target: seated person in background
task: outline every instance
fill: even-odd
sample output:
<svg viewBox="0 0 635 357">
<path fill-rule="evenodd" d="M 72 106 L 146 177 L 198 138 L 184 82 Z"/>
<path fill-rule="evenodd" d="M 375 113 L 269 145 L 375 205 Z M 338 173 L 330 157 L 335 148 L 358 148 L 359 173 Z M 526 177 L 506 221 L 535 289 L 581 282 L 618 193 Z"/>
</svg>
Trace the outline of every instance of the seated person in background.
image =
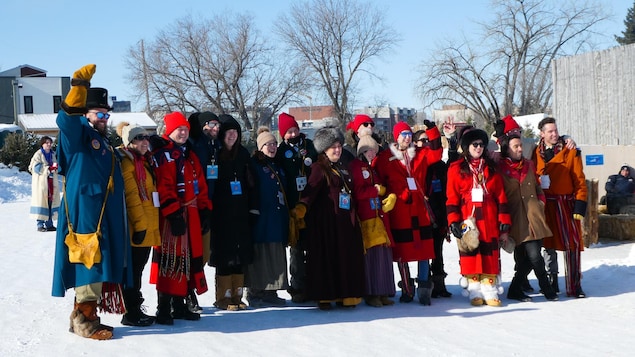
<svg viewBox="0 0 635 357">
<path fill-rule="evenodd" d="M 620 169 L 619 173 L 609 176 L 608 180 L 605 185 L 607 209 L 609 214 L 619 214 L 620 208 L 628 204 L 631 197 L 633 197 L 633 193 L 635 190 L 635 180 L 630 175 L 630 171 L 629 166 L 623 165 Z"/>
</svg>

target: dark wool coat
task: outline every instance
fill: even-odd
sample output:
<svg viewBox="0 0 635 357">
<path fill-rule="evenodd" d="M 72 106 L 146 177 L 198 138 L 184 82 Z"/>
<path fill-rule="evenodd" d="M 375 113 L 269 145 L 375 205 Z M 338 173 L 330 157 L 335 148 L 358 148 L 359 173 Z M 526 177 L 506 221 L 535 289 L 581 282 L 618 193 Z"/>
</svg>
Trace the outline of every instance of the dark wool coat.
<svg viewBox="0 0 635 357">
<path fill-rule="evenodd" d="M 81 115 L 70 115 L 61 110 L 57 117 L 57 124 L 60 129 L 58 154 L 60 169 L 66 180 L 66 193 L 62 200 L 56 236 L 55 261 L 52 292 L 53 296 L 64 296 L 66 289 L 98 282 L 124 283 L 124 287 L 132 287 L 132 270 L 125 267 L 132 267 L 130 241 L 125 206 L 124 187 L 119 156 L 110 145 L 107 139 L 89 125 L 87 118 Z M 101 263 L 97 263 L 88 270 L 82 263 L 69 263 L 68 248 L 64 242 L 68 231 L 68 219 L 72 223 L 74 231 L 78 233 L 91 233 L 96 231 L 103 203 L 108 195 L 101 227 L 100 249 L 102 258 Z M 114 158 L 113 190 L 109 192 L 107 188 Z M 67 216 L 64 200 L 69 208 Z"/>
<path fill-rule="evenodd" d="M 542 239 L 553 235 L 547 224 L 544 211 L 545 203 L 544 193 L 540 187 L 533 162 L 523 158 L 523 163 L 520 170 L 515 170 L 508 165 L 508 161 L 504 158 L 499 161 L 499 172 L 503 175 L 504 187 L 508 202 L 512 225 L 509 234 L 514 240 L 517 246 L 526 241 Z"/>
<path fill-rule="evenodd" d="M 204 209 L 211 210 L 213 206 L 208 198 L 204 172 L 196 155 L 190 150 L 183 151 L 170 140 L 167 145 L 154 151 L 154 157 L 156 161 L 157 190 L 159 195 L 160 205 L 160 219 L 159 223 L 162 239 L 162 247 L 155 247 L 151 269 L 151 282 L 156 283 L 158 291 L 172 295 L 186 296 L 189 289 L 195 289 L 199 295 L 208 290 L 203 268 L 203 245 L 199 211 Z M 166 217 L 182 209 L 187 226 L 186 235 L 172 238 L 170 223 Z M 178 274 L 165 274 L 164 272 L 173 261 L 174 256 L 167 256 L 166 252 L 175 252 L 177 261 L 173 264 L 179 265 L 181 261 L 190 267 L 181 273 L 189 273 L 189 277 Z M 183 168 L 184 191 L 182 195 L 178 195 L 177 160 L 184 155 Z M 189 245 L 189 256 L 184 256 L 184 245 Z"/>
<path fill-rule="evenodd" d="M 254 243 L 278 243 L 287 244 L 289 229 L 289 210 L 286 201 L 286 177 L 284 173 L 274 161 L 266 157 L 258 151 L 252 158 L 250 162 L 250 167 L 253 173 L 255 181 L 255 195 L 254 206 L 258 209 L 259 213 L 255 219 L 252 233 Z"/>
<path fill-rule="evenodd" d="M 224 159 L 219 154 L 219 177 L 216 181 L 215 190 L 212 201 L 216 208 L 212 213 L 211 256 L 210 261 L 213 266 L 224 268 L 239 266 L 244 266 L 251 263 L 253 259 L 253 241 L 249 221 L 249 209 L 254 208 L 249 196 L 254 194 L 254 181 L 249 170 L 249 164 L 250 156 L 247 150 L 238 142 L 234 145 L 239 145 L 235 158 Z M 240 182 L 241 194 L 233 196 L 231 184 L 235 181 Z M 221 152 L 226 149 L 222 147 Z"/>
<path fill-rule="evenodd" d="M 288 187 L 287 198 L 289 207 L 293 208 L 303 193 L 297 191 L 296 178 L 300 177 L 304 177 L 308 180 L 311 166 L 317 159 L 318 154 L 315 149 L 312 141 L 308 139 L 301 132 L 302 141 L 297 147 L 285 142 L 280 143 L 276 155 L 275 160 L 281 167 L 286 174 L 286 182 L 285 187 Z"/>
<path fill-rule="evenodd" d="M 393 253 L 393 261 L 400 262 L 418 261 L 434 258 L 434 249 L 432 228 L 427 206 L 424 201 L 426 173 L 429 165 L 440 160 L 442 156 L 442 149 L 439 131 L 436 127 L 425 131 L 433 144 L 429 147 L 419 148 L 410 147 L 407 151 L 410 165 L 408 170 L 405 164 L 405 156 L 403 152 L 397 149 L 396 144 L 391 144 L 389 149 L 381 152 L 373 163 L 378 173 L 380 180 L 385 183 L 387 190 L 386 194 L 395 193 L 397 197 L 396 205 L 393 210 L 389 212 L 390 229 L 394 240 Z M 408 182 L 409 177 L 414 178 L 417 186 L 416 190 L 409 189 Z"/>
<path fill-rule="evenodd" d="M 462 221 L 473 215 L 476 220 L 476 225 L 479 231 L 479 247 L 471 253 L 460 253 L 460 268 L 462 275 L 475 274 L 496 274 L 500 273 L 499 228 L 500 224 L 512 224 L 507 208 L 507 199 L 505 194 L 501 175 L 493 171 L 486 165 L 483 174 L 486 189 L 488 193 L 484 193 L 483 202 L 472 202 L 473 174 L 462 174 L 460 169 L 463 158 L 452 163 L 448 169 L 447 204 L 448 220 L 449 224 Z"/>
<path fill-rule="evenodd" d="M 345 182 L 348 187 L 352 188 L 352 181 L 346 168 L 339 162 L 331 165 L 325 155 L 320 155 L 318 159 L 319 163 L 314 163 L 311 168 L 311 174 L 301 202 L 307 206 L 307 213 L 305 218 L 307 235 L 307 292 L 309 300 L 330 300 L 351 297 L 363 297 L 365 289 L 364 250 L 354 203 L 349 210 L 339 208 L 339 197 Z M 338 176 L 331 168 L 337 167 L 344 177 Z M 323 167 L 330 167 L 326 171 Z"/>
</svg>

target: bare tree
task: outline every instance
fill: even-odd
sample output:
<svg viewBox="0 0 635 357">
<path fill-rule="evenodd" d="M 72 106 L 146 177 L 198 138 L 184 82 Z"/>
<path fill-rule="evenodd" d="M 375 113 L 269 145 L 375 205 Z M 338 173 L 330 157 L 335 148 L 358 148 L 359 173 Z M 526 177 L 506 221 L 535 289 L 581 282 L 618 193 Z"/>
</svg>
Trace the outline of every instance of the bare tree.
<svg viewBox="0 0 635 357">
<path fill-rule="evenodd" d="M 293 4 L 288 15 L 281 16 L 277 22 L 286 24 L 277 28 L 278 33 L 298 58 L 306 64 L 319 84 L 320 89 L 326 92 L 333 105 L 342 125 L 348 120 L 350 100 L 355 87 L 357 76 L 360 72 L 375 77 L 369 69 L 369 61 L 389 50 L 399 39 L 387 22 L 384 14 L 375 7 L 355 0 L 312 0 Z"/>
<path fill-rule="evenodd" d="M 493 22 L 480 24 L 484 34 L 482 38 L 471 39 L 465 38 L 461 44 L 447 43 L 439 48 L 432 59 L 422 63 L 418 88 L 422 98 L 431 104 L 447 102 L 465 104 L 490 122 L 507 114 L 521 115 L 549 111 L 552 92 L 550 65 L 551 61 L 562 56 L 578 53 L 590 48 L 592 44 L 589 40 L 594 26 L 607 19 L 602 7 L 596 3 L 576 1 L 548 2 L 537 0 L 494 0 L 491 7 L 495 13 Z"/>
<path fill-rule="evenodd" d="M 220 114 L 228 112 L 243 122 L 245 128 L 255 135 L 255 128 L 266 122 L 298 93 L 306 90 L 307 82 L 302 67 L 290 60 L 278 61 L 280 55 L 274 47 L 269 47 L 254 28 L 251 17 L 244 15 L 229 15 L 225 13 L 211 19 L 195 20 L 191 17 L 182 18 L 158 34 L 152 42 L 143 46 L 129 48 L 127 62 L 131 79 L 141 95 L 147 96 L 151 112 L 166 112 L 176 110 L 184 112 L 210 110 Z"/>
</svg>

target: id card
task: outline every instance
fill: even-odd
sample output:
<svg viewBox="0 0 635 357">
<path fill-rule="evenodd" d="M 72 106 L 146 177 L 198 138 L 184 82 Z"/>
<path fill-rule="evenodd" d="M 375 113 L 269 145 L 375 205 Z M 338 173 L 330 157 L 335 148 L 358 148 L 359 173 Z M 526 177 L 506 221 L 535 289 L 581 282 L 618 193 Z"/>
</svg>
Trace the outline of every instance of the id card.
<svg viewBox="0 0 635 357">
<path fill-rule="evenodd" d="M 373 198 L 371 199 L 370 200 L 370 204 L 371 210 L 376 210 L 381 208 L 381 204 L 380 203 L 379 198 Z"/>
<path fill-rule="evenodd" d="M 483 189 L 481 188 L 473 188 L 471 192 L 472 200 L 472 202 L 479 203 L 479 202 L 483 202 L 483 195 L 484 197 Z"/>
<path fill-rule="evenodd" d="M 207 165 L 206 170 L 206 179 L 218 179 L 218 165 Z"/>
<path fill-rule="evenodd" d="M 304 176 L 298 176 L 300 177 L 296 177 L 296 188 L 298 192 L 300 192 L 304 190 L 307 183 L 307 178 Z"/>
<path fill-rule="evenodd" d="M 550 187 L 550 179 L 549 175 L 542 175 L 540 176 L 540 180 L 541 188 L 544 189 L 549 189 Z"/>
<path fill-rule="evenodd" d="M 153 206 L 158 208 L 159 207 L 160 207 L 159 193 L 155 191 L 156 192 L 152 192 L 152 198 Z"/>
<path fill-rule="evenodd" d="M 242 190 L 240 181 L 232 181 L 231 183 L 230 181 L 230 186 L 232 195 L 242 195 Z"/>
<path fill-rule="evenodd" d="M 339 197 L 339 208 L 347 210 L 350 210 L 351 206 L 351 195 L 347 193 L 343 192 L 340 192 Z"/>
<path fill-rule="evenodd" d="M 277 194 L 278 200 L 279 205 L 284 206 L 285 206 L 285 199 L 284 194 L 280 191 L 279 190 Z"/>
<path fill-rule="evenodd" d="M 437 179 L 433 179 L 431 183 L 432 192 L 439 193 L 437 192 L 442 192 L 442 185 L 441 180 Z"/>
<path fill-rule="evenodd" d="M 199 190 L 199 185 L 198 180 L 194 180 L 193 182 L 194 192 L 195 195 L 198 195 L 200 191 Z"/>
<path fill-rule="evenodd" d="M 418 190 L 417 189 L 417 187 L 415 179 L 412 177 L 407 177 L 407 181 L 408 189 L 412 191 Z"/>
</svg>

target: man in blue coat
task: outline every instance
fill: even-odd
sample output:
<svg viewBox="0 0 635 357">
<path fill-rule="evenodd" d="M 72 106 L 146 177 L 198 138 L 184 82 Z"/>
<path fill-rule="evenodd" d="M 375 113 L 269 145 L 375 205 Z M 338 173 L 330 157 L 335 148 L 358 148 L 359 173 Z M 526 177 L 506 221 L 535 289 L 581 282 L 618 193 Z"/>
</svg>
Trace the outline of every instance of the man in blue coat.
<svg viewBox="0 0 635 357">
<path fill-rule="evenodd" d="M 110 108 L 106 88 L 90 88 L 90 81 L 96 69 L 94 63 L 83 67 L 74 73 L 70 90 L 57 117 L 57 124 L 60 129 L 58 154 L 60 171 L 65 178 L 64 197 L 61 204 L 57 232 L 52 295 L 62 297 L 69 288 L 75 288 L 75 305 L 70 317 L 70 330 L 80 336 L 100 340 L 113 338 L 112 327 L 101 324 L 96 310 L 99 302 L 102 309 L 109 312 L 122 313 L 124 308 L 118 295 L 120 285 L 132 285 L 131 264 L 130 244 L 127 229 L 123 178 L 120 166 L 120 159 L 107 138 L 107 126 Z M 99 232 L 97 250 L 89 241 L 83 242 L 81 235 Z M 69 235 L 70 228 L 77 236 Z"/>
</svg>

